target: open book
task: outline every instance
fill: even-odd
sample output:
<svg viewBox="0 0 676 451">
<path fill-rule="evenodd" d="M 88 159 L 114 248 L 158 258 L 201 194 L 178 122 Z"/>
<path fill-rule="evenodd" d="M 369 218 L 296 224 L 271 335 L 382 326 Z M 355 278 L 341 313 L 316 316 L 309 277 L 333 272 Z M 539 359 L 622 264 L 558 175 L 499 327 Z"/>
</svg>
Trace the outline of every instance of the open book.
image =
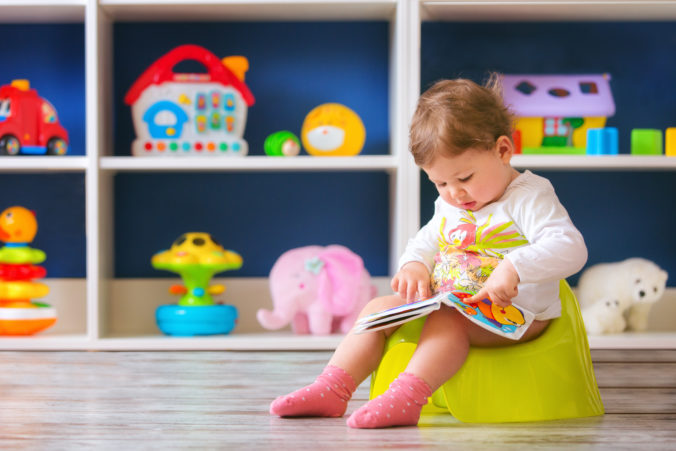
<svg viewBox="0 0 676 451">
<path fill-rule="evenodd" d="M 533 313 L 519 306 L 513 304 L 505 308 L 499 306 L 486 299 L 474 304 L 465 304 L 462 300 L 471 297 L 471 293 L 458 291 L 440 293 L 430 298 L 406 304 L 383 311 L 371 314 L 361 318 L 356 323 L 354 329 L 355 333 L 374 331 L 413 320 L 439 309 L 442 303 L 455 308 L 472 321 L 482 327 L 496 334 L 512 339 L 517 340 L 523 335 L 534 319 Z"/>
</svg>

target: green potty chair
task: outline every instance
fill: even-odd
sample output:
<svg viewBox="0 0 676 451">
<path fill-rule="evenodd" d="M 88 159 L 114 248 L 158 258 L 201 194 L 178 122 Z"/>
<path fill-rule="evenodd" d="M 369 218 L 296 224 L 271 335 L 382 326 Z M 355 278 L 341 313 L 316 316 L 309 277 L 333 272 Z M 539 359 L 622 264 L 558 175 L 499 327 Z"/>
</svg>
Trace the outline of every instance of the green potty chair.
<svg viewBox="0 0 676 451">
<path fill-rule="evenodd" d="M 457 373 L 437 390 L 431 397 L 432 402 L 423 408 L 423 412 L 448 411 L 460 421 L 471 423 L 529 422 L 603 415 L 604 410 L 593 370 L 586 333 L 576 298 L 566 280 L 560 282 L 560 294 L 562 305 L 562 315 L 551 322 L 542 335 L 531 341 L 506 347 L 484 348 L 472 347 L 465 363 Z M 389 385 L 406 367 L 417 345 L 425 318 L 421 318 L 404 324 L 388 338 L 380 365 L 372 375 L 370 394 L 371 399 L 383 393 Z"/>
</svg>

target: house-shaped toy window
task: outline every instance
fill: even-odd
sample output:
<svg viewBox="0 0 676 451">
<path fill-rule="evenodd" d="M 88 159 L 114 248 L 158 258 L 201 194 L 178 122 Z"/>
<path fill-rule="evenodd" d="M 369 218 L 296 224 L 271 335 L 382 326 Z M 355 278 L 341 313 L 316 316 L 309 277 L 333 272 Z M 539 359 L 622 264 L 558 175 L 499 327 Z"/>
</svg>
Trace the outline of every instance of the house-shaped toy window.
<svg viewBox="0 0 676 451">
<path fill-rule="evenodd" d="M 586 153 L 586 131 L 591 128 L 604 128 L 607 117 L 614 115 L 615 107 L 609 84 L 610 77 L 607 73 L 594 75 L 505 75 L 503 79 L 503 93 L 505 104 L 509 106 L 517 117 L 515 129 L 520 138 L 523 153 L 582 154 Z"/>
</svg>

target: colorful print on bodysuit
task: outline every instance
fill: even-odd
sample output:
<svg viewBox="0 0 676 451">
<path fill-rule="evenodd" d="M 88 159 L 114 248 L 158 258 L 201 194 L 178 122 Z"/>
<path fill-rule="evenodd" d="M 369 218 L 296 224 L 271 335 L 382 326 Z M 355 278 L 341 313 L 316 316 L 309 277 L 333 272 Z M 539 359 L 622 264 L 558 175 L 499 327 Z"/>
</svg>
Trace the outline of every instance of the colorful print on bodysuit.
<svg viewBox="0 0 676 451">
<path fill-rule="evenodd" d="M 492 215 L 488 216 L 485 223 L 477 226 L 477 221 L 472 211 L 466 210 L 456 227 L 451 229 L 445 237 L 444 231 L 446 227 L 446 218 L 442 218 L 439 234 L 439 251 L 435 256 L 435 265 L 431 278 L 432 286 L 435 292 L 457 290 L 476 292 L 480 290 L 486 280 L 504 257 L 504 250 L 519 247 L 529 243 L 526 238 L 517 231 L 512 221 L 500 223 L 491 226 Z"/>
</svg>

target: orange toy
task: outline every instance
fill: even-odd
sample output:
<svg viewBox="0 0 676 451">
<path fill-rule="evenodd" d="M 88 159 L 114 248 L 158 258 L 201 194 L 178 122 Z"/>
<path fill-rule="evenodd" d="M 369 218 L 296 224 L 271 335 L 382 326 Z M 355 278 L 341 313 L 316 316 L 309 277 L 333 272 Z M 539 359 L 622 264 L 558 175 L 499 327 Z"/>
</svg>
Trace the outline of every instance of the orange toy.
<svg viewBox="0 0 676 451">
<path fill-rule="evenodd" d="M 56 321 L 56 310 L 47 304 L 31 301 L 31 298 L 38 298 L 46 296 L 50 290 L 47 285 L 32 280 L 46 276 L 45 268 L 37 265 L 46 259 L 44 251 L 27 246 L 37 234 L 37 223 L 34 212 L 23 207 L 15 206 L 6 209 L 0 215 L 0 240 L 7 244 L 0 249 L 0 335 L 31 335 L 52 326 Z"/>
</svg>

